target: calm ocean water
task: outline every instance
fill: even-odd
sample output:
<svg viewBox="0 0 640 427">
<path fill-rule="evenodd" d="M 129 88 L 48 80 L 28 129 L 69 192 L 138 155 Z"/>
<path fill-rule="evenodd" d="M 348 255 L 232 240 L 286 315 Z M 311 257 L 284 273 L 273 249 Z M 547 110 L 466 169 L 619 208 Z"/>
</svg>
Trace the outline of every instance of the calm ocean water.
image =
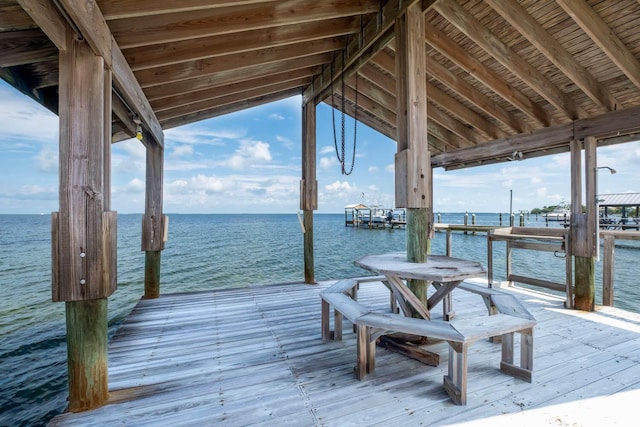
<svg viewBox="0 0 640 427">
<path fill-rule="evenodd" d="M 66 359 L 64 303 L 51 303 L 50 222 L 49 215 L 0 215 L 0 386 L 0 426 L 42 426 L 66 407 Z M 168 293 L 262 284 L 302 281 L 303 277 L 302 233 L 296 215 L 170 215 L 169 241 L 162 254 L 161 293 Z M 343 214 L 317 214 L 314 218 L 316 280 L 326 280 L 367 274 L 353 265 L 353 260 L 365 254 L 405 250 L 406 230 L 370 230 L 345 227 Z M 118 215 L 118 290 L 109 300 L 109 331 L 111 335 L 140 298 L 144 288 L 144 253 L 140 251 L 141 215 Z M 615 250 L 615 306 L 640 312 L 640 291 L 633 281 L 633 276 L 637 277 L 638 245 L 624 244 Z M 524 251 L 514 251 L 513 272 L 559 281 L 564 277 L 564 260 L 545 253 L 537 253 L 533 260 Z M 479 261 L 486 266 L 486 236 L 456 233 L 453 237 L 453 256 Z M 497 243 L 494 250 L 495 278 L 504 281 L 504 246 Z M 437 233 L 432 245 L 432 253 L 444 255 L 445 233 Z M 498 214 L 477 214 L 477 224 L 498 225 Z M 462 223 L 464 214 L 442 214 L 443 223 Z M 597 304 L 601 301 L 601 262 L 596 264 Z M 545 226 L 532 216 L 526 221 L 526 226 Z"/>
</svg>

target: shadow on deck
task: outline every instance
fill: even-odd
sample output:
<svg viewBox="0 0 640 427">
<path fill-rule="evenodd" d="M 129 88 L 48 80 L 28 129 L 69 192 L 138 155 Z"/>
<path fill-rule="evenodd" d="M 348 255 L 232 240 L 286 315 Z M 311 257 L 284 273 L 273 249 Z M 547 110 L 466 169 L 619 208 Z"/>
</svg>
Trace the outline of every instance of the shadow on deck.
<svg viewBox="0 0 640 427">
<path fill-rule="evenodd" d="M 441 385 L 447 370 L 447 343 L 434 342 L 425 347 L 442 355 L 440 366 L 433 368 L 378 347 L 375 373 L 358 382 L 353 374 L 356 356 L 355 335 L 347 321 L 342 342 L 321 343 L 319 291 L 333 282 L 318 285 L 288 284 L 170 295 L 154 300 L 141 300 L 111 341 L 109 352 L 110 401 L 101 408 L 79 414 L 63 414 L 53 419 L 49 426 L 160 425 L 223 425 L 227 426 L 264 425 L 327 426 L 368 425 L 540 425 L 585 426 L 624 425 L 640 396 L 640 315 L 609 307 L 590 313 L 565 310 L 559 298 L 518 288 L 510 288 L 539 322 L 534 333 L 534 371 L 532 384 L 499 373 L 500 345 L 482 341 L 470 348 L 468 371 L 468 405 L 454 406 Z M 388 291 L 379 282 L 362 285 L 358 300 L 385 310 L 388 306 Z M 487 312 L 480 297 L 458 289 L 454 291 L 454 309 L 459 314 Z"/>
</svg>

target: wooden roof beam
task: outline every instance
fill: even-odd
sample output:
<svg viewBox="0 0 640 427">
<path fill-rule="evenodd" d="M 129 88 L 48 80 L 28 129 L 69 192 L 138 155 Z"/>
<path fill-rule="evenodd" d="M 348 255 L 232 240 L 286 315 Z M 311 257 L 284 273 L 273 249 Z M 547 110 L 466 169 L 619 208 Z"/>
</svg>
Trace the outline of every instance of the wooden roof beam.
<svg viewBox="0 0 640 427">
<path fill-rule="evenodd" d="M 325 38 L 342 36 L 355 33 L 360 29 L 360 22 L 353 17 L 343 17 L 319 22 L 314 22 L 301 26 L 297 24 L 270 28 L 253 30 L 245 32 L 199 38 L 128 49 L 123 51 L 134 71 L 215 57 L 276 47 Z"/>
<path fill-rule="evenodd" d="M 640 89 L 640 62 L 630 50 L 615 34 L 595 11 L 585 2 L 577 2 L 570 0 L 555 0 L 565 11 L 623 72 L 631 81 L 636 87 Z"/>
<path fill-rule="evenodd" d="M 251 79 L 242 81 L 236 83 L 217 86 L 198 91 L 178 94 L 173 96 L 159 99 L 155 101 L 150 101 L 152 106 L 158 114 L 162 111 L 216 98 L 242 92 L 259 89 L 266 86 L 277 84 L 299 79 L 306 78 L 310 81 L 316 68 L 302 68 L 304 69 L 293 70 L 281 73 L 266 75 Z"/>
<path fill-rule="evenodd" d="M 197 112 L 176 118 L 169 119 L 162 122 L 163 126 L 167 129 L 192 123 L 232 113 L 287 98 L 295 95 L 299 95 L 301 91 L 300 88 L 294 88 L 287 91 L 283 91 L 269 95 L 261 96 L 249 99 L 245 99 L 236 103 L 209 110 Z"/>
<path fill-rule="evenodd" d="M 483 133 L 490 138 L 500 138 L 508 135 L 504 131 L 474 111 L 432 84 L 427 81 L 427 95 L 428 101 L 438 104 L 444 109 L 460 119 L 463 123 L 467 123 Z M 382 51 L 377 53 L 372 62 L 391 74 L 395 74 L 395 62 L 387 52 Z"/>
<path fill-rule="evenodd" d="M 425 26 L 426 33 L 425 38 L 427 43 L 466 72 L 512 105 L 537 122 L 544 126 L 548 126 L 553 123 L 551 116 L 539 105 L 531 100 L 524 94 L 510 85 L 494 72 L 488 68 L 482 63 L 470 55 L 435 27 L 426 21 Z"/>
<path fill-rule="evenodd" d="M 334 19 L 341 17 L 375 13 L 379 8 L 378 2 L 361 1 L 327 0 L 320 2 L 316 0 L 282 0 L 282 1 L 234 6 L 219 8 L 167 13 L 158 15 L 113 20 L 109 22 L 115 38 L 123 49 L 204 37 L 253 30 Z"/>
<path fill-rule="evenodd" d="M 344 55 L 338 55 L 332 62 L 331 66 L 326 67 L 321 75 L 317 76 L 312 85 L 303 94 L 304 103 L 314 99 L 318 102 L 324 99 L 330 91 L 330 87 L 343 71 L 349 76 L 354 73 L 389 42 L 395 36 L 394 29 L 395 20 L 405 12 L 407 8 L 419 0 L 388 0 L 382 8 L 376 11 L 376 15 L 367 22 L 356 37 L 352 37 L 344 50 Z M 430 8 L 436 0 L 422 0 L 422 8 L 423 12 Z"/>
<path fill-rule="evenodd" d="M 396 132 L 395 122 L 391 123 L 383 120 L 378 117 L 373 115 L 366 111 L 363 110 L 358 113 L 358 121 L 366 125 L 389 138 L 395 140 L 396 136 Z M 341 106 L 341 99 L 339 95 L 335 95 L 333 99 L 334 105 L 330 104 L 332 100 L 330 96 L 323 101 L 323 102 L 329 106 L 339 110 Z M 355 109 L 352 103 L 345 103 L 345 113 L 353 118 L 355 114 Z"/>
<path fill-rule="evenodd" d="M 273 0 L 182 0 L 178 1 L 174 0 L 139 0 L 133 1 L 111 0 L 99 0 L 99 5 L 106 20 L 129 18 L 154 14 L 159 14 L 174 13 L 226 7 L 244 5 L 253 5 L 267 2 Z"/>
<path fill-rule="evenodd" d="M 138 82 L 133 74 L 112 35 L 100 11 L 94 2 L 87 2 L 80 0 L 57 0 L 60 5 L 71 19 L 92 48 L 96 53 L 104 58 L 106 64 L 112 71 L 114 86 L 127 104 L 139 118 L 152 135 L 151 139 L 161 146 L 165 143 L 161 126 L 155 115 Z M 42 20 L 50 19 L 47 15 L 41 15 Z M 147 138 L 144 143 L 149 143 Z"/>
<path fill-rule="evenodd" d="M 584 110 L 577 106 L 571 97 L 565 94 L 540 72 L 529 64 L 519 55 L 486 28 L 472 15 L 456 2 L 438 2 L 434 6 L 437 12 L 446 19 L 460 31 L 481 47 L 494 58 L 566 116 L 570 119 L 574 119 L 589 116 Z"/>
<path fill-rule="evenodd" d="M 483 141 L 475 131 L 470 127 L 457 120 L 453 117 L 446 114 L 439 109 L 435 108 L 428 108 L 427 127 L 434 134 L 446 135 L 455 134 L 447 139 L 455 144 L 456 148 L 472 146 Z M 381 87 L 374 81 L 360 77 L 358 81 L 359 91 L 365 92 L 369 97 L 373 94 L 372 100 L 390 111 L 394 112 L 392 124 L 395 126 L 396 122 L 395 110 L 397 105 L 395 94 L 390 93 Z M 374 74 L 370 71 L 376 69 L 370 65 L 361 68 L 358 74 L 367 71 L 373 79 L 387 84 L 386 80 L 381 80 L 380 77 L 384 76 L 391 81 L 394 82 L 391 78 L 378 71 Z M 354 88 L 354 76 L 345 79 L 350 88 Z M 440 126 L 429 128 L 431 122 Z"/>
<path fill-rule="evenodd" d="M 459 78 L 452 72 L 431 58 L 427 58 L 426 63 L 426 69 L 427 73 L 439 81 L 480 110 L 484 112 L 518 133 L 532 130 L 531 126 L 511 113 L 507 111 L 467 82 Z M 389 59 L 382 56 L 387 55 L 386 52 L 382 52 L 375 57 L 379 60 L 389 64 L 393 64 L 393 59 L 389 54 Z M 387 46 L 390 50 L 395 51 L 394 40 Z"/>
<path fill-rule="evenodd" d="M 327 62 L 331 59 L 331 54 L 327 53 L 323 53 L 290 60 L 265 64 L 260 64 L 244 68 L 241 74 L 232 70 L 187 80 L 184 80 L 168 84 L 150 87 L 144 90 L 151 102 L 159 99 L 221 86 L 234 84 L 244 81 L 290 71 L 311 67 L 319 69 L 320 65 Z"/>
<path fill-rule="evenodd" d="M 515 2 L 507 0 L 484 0 L 528 40 L 535 47 L 541 52 L 604 111 L 613 111 L 622 107 L 622 103 L 618 100 L 587 70 L 552 36 L 536 21 L 532 18 L 524 8 Z M 584 3 L 577 7 L 589 7 Z"/>
<path fill-rule="evenodd" d="M 508 128 L 518 133 L 530 131 L 534 129 L 527 123 L 506 110 L 467 82 L 459 77 L 439 63 L 434 60 L 427 58 L 426 65 L 427 73 L 447 87 L 488 115 L 492 117 L 503 124 Z"/>
<path fill-rule="evenodd" d="M 0 32 L 0 51 L 2 54 L 0 57 L 0 67 L 8 67 L 29 64 L 54 60 L 58 59 L 58 49 L 51 42 L 48 37 L 39 30 L 23 30 L 25 31 L 4 32 Z"/>
<path fill-rule="evenodd" d="M 640 132 L 640 105 L 583 119 L 579 119 L 567 124 L 553 126 L 537 130 L 533 132 L 511 136 L 453 152 L 432 156 L 432 166 L 449 168 L 458 167 L 462 165 L 474 165 L 480 162 L 494 162 L 500 157 L 505 158 L 509 156 L 516 150 L 525 153 L 525 159 L 529 152 L 535 153 L 543 152 L 547 153 L 560 147 L 564 147 L 559 151 L 568 150 L 569 141 L 578 140 L 588 137 L 595 137 L 599 139 L 605 139 L 617 135 L 628 134 Z"/>
<path fill-rule="evenodd" d="M 185 116 L 199 112 L 203 112 L 244 101 L 252 98 L 271 95 L 279 92 L 290 91 L 296 88 L 301 92 L 302 88 L 308 84 L 311 79 L 310 77 L 304 77 L 296 80 L 277 82 L 277 83 L 247 90 L 240 92 L 232 93 L 214 98 L 211 98 L 158 112 L 158 117 L 160 121 L 167 121 L 171 119 L 178 119 L 183 116 Z"/>
<path fill-rule="evenodd" d="M 342 47 L 344 42 L 339 38 L 332 38 L 304 42 L 247 52 L 232 54 L 214 58 L 192 61 L 155 68 L 137 71 L 136 76 L 144 88 L 156 85 L 163 85 L 168 83 L 211 75 L 227 71 L 231 71 L 242 74 L 241 69 L 249 67 L 253 67 L 295 58 L 319 54 L 334 51 Z"/>
</svg>

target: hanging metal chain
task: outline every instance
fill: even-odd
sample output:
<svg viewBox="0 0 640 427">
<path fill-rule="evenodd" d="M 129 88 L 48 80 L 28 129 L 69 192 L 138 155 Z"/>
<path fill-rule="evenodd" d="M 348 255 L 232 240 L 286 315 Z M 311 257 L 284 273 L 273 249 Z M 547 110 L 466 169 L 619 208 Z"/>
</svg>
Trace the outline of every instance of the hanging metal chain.
<svg viewBox="0 0 640 427">
<path fill-rule="evenodd" d="M 342 164 L 342 174 L 347 176 L 352 174 L 355 164 L 356 153 L 357 135 L 357 130 L 358 98 L 358 74 L 356 70 L 355 77 L 355 103 L 354 122 L 354 126 L 353 151 L 352 155 L 351 166 L 348 172 L 346 172 L 344 162 L 344 160 Z M 343 137 L 343 159 L 345 159 L 344 147 L 345 146 Z M 344 130 L 344 124 L 343 127 Z"/>
<path fill-rule="evenodd" d="M 338 160 L 341 165 L 341 173 L 344 175 L 349 175 L 353 172 L 355 164 L 357 129 L 358 88 L 358 77 L 356 71 L 355 84 L 355 92 L 356 90 L 355 101 L 354 130 L 353 152 L 352 155 L 351 166 L 348 173 L 345 166 L 346 159 L 345 126 L 345 82 L 344 78 L 345 70 L 345 64 L 344 51 L 343 56 L 341 75 L 341 101 L 340 105 L 341 115 L 341 146 L 339 150 L 338 146 L 335 121 L 335 105 L 333 83 L 334 85 L 334 75 L 335 53 L 331 66 L 331 94 L 332 116 L 333 132 L 335 153 Z"/>
</svg>

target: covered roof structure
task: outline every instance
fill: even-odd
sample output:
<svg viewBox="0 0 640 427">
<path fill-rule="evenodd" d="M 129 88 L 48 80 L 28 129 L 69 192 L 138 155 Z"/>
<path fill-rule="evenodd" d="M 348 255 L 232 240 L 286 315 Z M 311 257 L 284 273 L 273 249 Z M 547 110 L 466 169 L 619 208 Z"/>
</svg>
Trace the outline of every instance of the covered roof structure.
<svg viewBox="0 0 640 427">
<path fill-rule="evenodd" d="M 622 193 L 618 194 L 599 194 L 598 199 L 599 205 L 603 207 L 608 206 L 614 206 L 619 207 L 623 206 L 630 207 L 640 206 L 640 193 Z"/>
<path fill-rule="evenodd" d="M 396 136 L 396 101 L 394 21 L 411 2 L 396 0 L 192 0 L 176 2 L 151 0 L 101 0 L 86 2 L 71 0 L 0 0 L 0 77 L 53 111 L 58 112 L 59 51 L 64 45 L 64 29 L 69 27 L 105 57 L 113 73 L 114 89 L 112 137 L 114 142 L 135 136 L 137 120 L 161 141 L 160 131 L 295 95 L 343 107 L 348 114 L 395 140 Z M 463 0 L 447 1 L 421 0 L 425 20 L 426 82 L 428 105 L 428 143 L 434 167 L 459 168 L 568 151 L 568 141 L 595 134 L 600 145 L 637 139 L 640 123 L 640 4 L 635 0 L 602 1 L 542 0 Z"/>
<path fill-rule="evenodd" d="M 107 402 L 107 299 L 117 288 L 117 212 L 111 210 L 111 143 L 138 136 L 146 148 L 145 211 L 142 223 L 142 249 L 145 253 L 145 300 L 160 296 L 160 254 L 167 236 L 167 222 L 163 212 L 164 130 L 302 94 L 302 166 L 300 199 L 303 212 L 305 283 L 313 283 L 313 211 L 317 209 L 316 148 L 316 104 L 324 101 L 398 142 L 395 164 L 395 206 L 407 209 L 407 261 L 425 263 L 432 224 L 433 167 L 456 169 L 570 151 L 571 163 L 571 255 L 575 262 L 575 303 L 571 280 L 567 280 L 567 308 L 594 310 L 594 259 L 598 246 L 596 202 L 597 146 L 636 140 L 640 132 L 640 2 L 632 0 L 161 0 L 0 0 L 0 77 L 60 116 L 60 210 L 52 214 L 52 300 L 66 302 L 66 313 L 70 411 L 82 411 Z M 583 169 L 587 204 L 586 215 L 581 210 Z"/>
</svg>

